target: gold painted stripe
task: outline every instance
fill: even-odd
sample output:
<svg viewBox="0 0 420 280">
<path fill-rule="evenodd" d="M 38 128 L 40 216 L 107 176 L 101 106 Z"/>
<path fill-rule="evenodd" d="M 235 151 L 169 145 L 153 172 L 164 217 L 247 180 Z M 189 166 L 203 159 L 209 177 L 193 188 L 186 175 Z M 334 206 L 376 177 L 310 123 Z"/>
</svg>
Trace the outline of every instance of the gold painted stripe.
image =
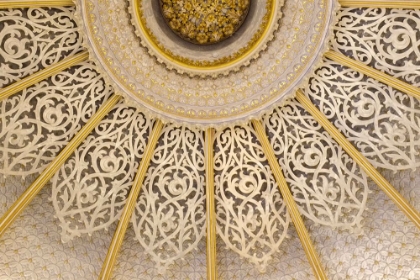
<svg viewBox="0 0 420 280">
<path fill-rule="evenodd" d="M 377 80 L 390 86 L 400 91 L 420 99 L 420 88 L 411 85 L 391 76 L 373 68 L 353 59 L 347 57 L 340 53 L 333 51 L 329 51 L 325 53 L 325 57 L 335 61 L 343 65 L 351 68 Z"/>
<path fill-rule="evenodd" d="M 344 7 L 358 7 L 379 8 L 396 8 L 415 9 L 419 9 L 420 7 L 420 3 L 418 0 L 414 1 L 398 1 L 368 0 L 362 1 L 364 0 L 339 0 L 340 5 Z"/>
<path fill-rule="evenodd" d="M 36 195 L 59 169 L 62 165 L 88 135 L 99 123 L 107 113 L 111 110 L 121 97 L 116 95 L 114 95 L 106 101 L 92 117 L 83 127 L 71 140 L 67 145 L 51 163 L 46 168 L 29 187 L 15 202 L 1 218 L 0 221 L 0 237 L 10 225 L 33 199 Z"/>
<path fill-rule="evenodd" d="M 10 96 L 23 90 L 28 87 L 33 85 L 45 79 L 66 69 L 88 59 L 89 56 L 87 50 L 77 54 L 66 58 L 62 60 L 57 63 L 35 73 L 0 90 L 0 101 Z"/>
<path fill-rule="evenodd" d="M 312 103 L 303 93 L 300 89 L 296 94 L 297 99 L 305 108 L 343 148 L 363 169 L 376 183 L 415 224 L 420 230 L 420 215 L 398 192 L 373 166 L 340 132 Z"/>
<path fill-rule="evenodd" d="M 263 126 L 260 121 L 253 120 L 252 123 L 257 135 L 268 161 L 277 183 L 281 194 L 286 204 L 286 206 L 293 222 L 309 262 L 317 279 L 327 279 L 326 275 L 323 269 L 318 255 L 316 252 L 311 240 L 308 232 L 304 224 L 296 204 L 290 191 L 279 164 L 267 137 Z"/>
<path fill-rule="evenodd" d="M 69 6 L 73 6 L 76 4 L 71 0 L 44 0 L 40 1 L 36 0 L 22 1 L 12 1 L 2 0 L 4 1 L 0 1 L 0 9 L 11 8 L 22 8 L 43 7 L 56 7 Z"/>
<path fill-rule="evenodd" d="M 206 189 L 207 187 L 206 196 L 206 205 L 207 239 L 206 249 L 207 253 L 207 280 L 213 280 L 217 279 L 216 258 L 216 214 L 215 209 L 214 186 L 214 158 L 213 150 L 214 136 L 214 129 L 208 128 L 205 135 L 205 142 L 206 148 L 205 152 L 206 162 Z"/>
<path fill-rule="evenodd" d="M 116 261 L 117 255 L 121 247 L 129 222 L 134 211 L 137 199 L 141 190 L 142 184 L 146 175 L 147 170 L 156 145 L 163 127 L 163 123 L 157 119 L 152 132 L 148 144 L 146 148 L 131 189 L 122 213 L 117 227 L 110 245 L 99 276 L 99 279 L 110 279 Z"/>
</svg>

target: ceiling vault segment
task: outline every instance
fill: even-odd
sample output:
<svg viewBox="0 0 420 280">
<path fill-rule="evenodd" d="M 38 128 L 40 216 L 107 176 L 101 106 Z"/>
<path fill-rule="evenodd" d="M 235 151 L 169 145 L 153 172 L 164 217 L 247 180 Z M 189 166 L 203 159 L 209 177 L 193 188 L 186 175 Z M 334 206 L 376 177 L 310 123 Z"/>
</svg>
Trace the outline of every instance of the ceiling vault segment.
<svg viewBox="0 0 420 280">
<path fill-rule="evenodd" d="M 343 148 L 362 168 L 385 193 L 404 213 L 409 218 L 413 221 L 416 226 L 420 229 L 420 215 L 416 210 L 373 166 L 368 160 L 368 159 L 361 154 L 340 132 L 312 103 L 304 94 L 301 90 L 298 90 L 296 94 L 296 98 L 302 105 L 324 128 Z"/>
<path fill-rule="evenodd" d="M 0 9 L 5 8 L 24 8 L 45 7 L 52 7 L 71 6 L 75 6 L 75 3 L 71 0 L 43 0 L 37 1 L 39 0 L 18 1 L 11 1 L 4 0 L 0 1 Z"/>
<path fill-rule="evenodd" d="M 0 90 L 0 101 L 5 99 L 16 93 L 20 92 L 26 88 L 31 86 L 56 74 L 81 62 L 86 61 L 89 57 L 88 51 L 84 51 L 74 55 L 66 58 L 57 63 L 35 73 Z"/>
<path fill-rule="evenodd" d="M 280 167 L 275 155 L 272 147 L 269 142 L 263 126 L 259 120 L 252 120 L 252 124 L 256 132 L 257 137 L 259 141 L 270 166 L 279 188 L 281 194 L 286 204 L 287 208 L 297 232 L 306 255 L 315 275 L 316 279 L 327 279 L 326 275 L 321 263 L 318 255 L 311 240 L 308 232 L 304 224 L 295 201 Z"/>
<path fill-rule="evenodd" d="M 143 182 L 145 178 L 149 164 L 162 130 L 163 124 L 160 120 L 156 120 L 152 133 L 151 133 L 149 142 L 145 150 L 144 155 L 141 161 L 132 187 L 128 196 L 117 227 L 116 229 L 103 264 L 101 272 L 98 279 L 110 279 L 111 277 L 118 253 L 121 247 L 127 228 L 136 205 L 137 199 L 141 190 Z"/>
<path fill-rule="evenodd" d="M 411 0 L 407 1 L 398 1 L 364 0 L 339 0 L 340 5 L 344 7 L 354 7 L 361 8 L 359 7 L 374 8 L 400 8 L 415 9 L 419 9 L 420 7 L 420 2 L 415 0 L 415 1 Z"/>
<path fill-rule="evenodd" d="M 327 58 L 335 61 L 343 65 L 351 68 L 355 70 L 390 86 L 398 90 L 414 97 L 420 99 L 420 88 L 409 84 L 398 79 L 366 65 L 361 62 L 355 60 L 345 56 L 344 55 L 334 51 L 329 51 L 324 54 Z"/>
<path fill-rule="evenodd" d="M 90 133 L 109 112 L 121 98 L 121 96 L 113 95 L 108 99 L 72 139 L 68 144 L 50 164 L 45 169 L 37 178 L 14 203 L 0 219 L 0 237 L 25 208 L 34 199 L 37 194 L 60 168 L 64 163 L 73 153 L 76 149 Z"/>
<path fill-rule="evenodd" d="M 213 149 L 214 139 L 214 128 L 208 128 L 205 133 L 205 143 L 206 147 L 205 151 L 206 173 L 206 220 L 207 226 L 206 245 L 207 273 L 207 280 L 213 280 L 217 279 L 216 258 L 216 221 L 215 200 L 214 193 L 215 195 L 214 182 L 214 153 Z"/>
</svg>

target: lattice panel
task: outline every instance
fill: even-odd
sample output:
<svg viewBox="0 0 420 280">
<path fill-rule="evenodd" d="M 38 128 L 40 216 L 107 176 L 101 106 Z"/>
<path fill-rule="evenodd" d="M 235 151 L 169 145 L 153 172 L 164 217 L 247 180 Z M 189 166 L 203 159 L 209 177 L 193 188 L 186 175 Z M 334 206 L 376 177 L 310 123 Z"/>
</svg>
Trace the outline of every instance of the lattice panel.
<svg viewBox="0 0 420 280">
<path fill-rule="evenodd" d="M 167 125 L 163 130 L 151 161 L 132 219 L 133 228 L 135 232 L 136 238 L 155 263 L 159 272 L 163 273 L 177 261 L 184 257 L 195 248 L 205 233 L 205 178 L 204 155 L 203 147 L 204 143 L 203 132 L 199 130 L 191 130 L 184 127 L 177 127 L 173 125 Z"/>
<path fill-rule="evenodd" d="M 93 63 L 85 62 L 73 67 L 35 85 L 26 89 L 22 92 L 12 96 L 0 103 L 0 173 L 10 175 L 19 175 L 23 176 L 41 172 L 49 162 L 53 160 L 59 152 L 90 118 L 94 114 L 101 103 L 109 97 L 112 92 L 98 73 L 93 70 Z"/>
<path fill-rule="evenodd" d="M 46 67 L 54 64 L 66 57 L 79 52 L 82 50 L 82 40 L 77 31 L 77 26 L 73 19 L 75 7 L 56 7 L 54 8 L 36 8 L 18 9 L 0 10 L 0 87 L 4 87 L 18 80 Z"/>
<path fill-rule="evenodd" d="M 79 236 L 86 233 L 90 235 L 95 231 L 107 228 L 118 219 L 125 204 L 128 193 L 131 187 L 151 131 L 153 122 L 135 109 L 128 107 L 121 101 L 86 139 L 55 175 L 52 181 L 52 201 L 56 215 L 60 221 L 60 225 L 62 229 L 62 241 L 70 241 L 75 236 Z"/>
<path fill-rule="evenodd" d="M 348 56 L 414 85 L 420 86 L 420 10 L 414 10 L 394 9 L 376 8 L 343 8 L 338 15 L 339 20 L 335 28 L 336 39 L 332 41 L 332 48 L 343 53 Z"/>
<path fill-rule="evenodd" d="M 374 166 L 394 170 L 401 170 L 420 166 L 419 154 L 420 142 L 420 105 L 418 100 L 357 72 L 329 60 L 325 61 L 305 88 L 305 93 L 319 108 L 371 162 Z"/>
<path fill-rule="evenodd" d="M 336 228 L 341 228 L 360 231 L 361 227 L 362 214 L 366 207 L 367 196 L 369 192 L 365 173 L 361 171 L 359 167 L 313 118 L 297 101 L 291 100 L 288 104 L 274 110 L 272 114 L 265 117 L 264 122 L 276 155 L 285 175 L 287 182 L 298 205 L 300 213 L 316 223 Z"/>
<path fill-rule="evenodd" d="M 257 266 L 261 272 L 265 271 L 274 253 L 279 251 L 280 245 L 286 237 L 290 219 L 262 149 L 250 126 L 229 128 L 215 134 L 215 151 L 214 160 L 217 225 L 217 232 L 227 247 Z"/>
</svg>

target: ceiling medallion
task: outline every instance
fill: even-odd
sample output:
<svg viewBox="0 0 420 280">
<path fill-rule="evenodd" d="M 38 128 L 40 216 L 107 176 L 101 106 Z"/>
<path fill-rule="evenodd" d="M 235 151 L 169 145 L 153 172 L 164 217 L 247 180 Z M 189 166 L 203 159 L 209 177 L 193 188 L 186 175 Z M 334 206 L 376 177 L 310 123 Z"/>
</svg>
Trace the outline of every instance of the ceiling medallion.
<svg viewBox="0 0 420 280">
<path fill-rule="evenodd" d="M 227 1 L 211 0 L 203 1 L 195 0 L 187 1 L 165 0 L 160 0 L 160 4 L 161 12 L 166 22 L 171 29 L 176 34 L 183 39 L 189 42 L 200 45 L 213 44 L 223 41 L 233 35 L 242 24 L 248 13 L 250 4 L 249 0 L 235 0 Z"/>
<path fill-rule="evenodd" d="M 241 0 L 215 0 L 201 1 L 167 0 L 170 4 L 163 3 L 163 12 L 161 1 L 140 0 L 130 0 L 129 12 L 132 16 L 132 23 L 142 45 L 147 48 L 149 53 L 169 69 L 173 69 L 182 74 L 185 73 L 191 76 L 209 77 L 216 77 L 221 74 L 226 75 L 248 65 L 251 60 L 257 58 L 273 38 L 278 26 L 278 22 L 282 15 L 281 9 L 285 0 L 261 0 L 257 1 Z M 218 39 L 218 43 L 212 42 L 214 38 Z"/>
<path fill-rule="evenodd" d="M 130 0 L 127 10 L 127 0 L 99 1 L 77 0 L 77 18 L 81 32 L 85 37 L 84 42 L 97 66 L 117 93 L 125 96 L 128 103 L 139 108 L 145 113 L 169 122 L 204 127 L 219 127 L 242 123 L 259 116 L 277 106 L 295 92 L 296 88 L 307 79 L 326 50 L 335 18 L 336 0 L 311 0 L 307 1 L 277 0 L 246 1 L 242 0 L 175 1 Z M 161 5 L 171 2 L 173 7 L 181 3 L 185 9 L 189 7 L 187 3 L 195 4 L 196 11 L 205 5 L 229 3 L 236 13 L 238 5 L 249 4 L 248 13 L 242 24 L 233 35 L 213 44 L 195 44 L 180 37 L 170 27 L 171 18 L 183 17 L 181 13 L 163 16 Z M 196 28 L 204 28 L 203 22 L 212 8 L 208 8 L 196 17 L 189 15 L 188 20 L 197 23 Z M 228 13 L 227 7 L 223 12 Z M 219 28 L 227 27 L 222 24 Z"/>
</svg>

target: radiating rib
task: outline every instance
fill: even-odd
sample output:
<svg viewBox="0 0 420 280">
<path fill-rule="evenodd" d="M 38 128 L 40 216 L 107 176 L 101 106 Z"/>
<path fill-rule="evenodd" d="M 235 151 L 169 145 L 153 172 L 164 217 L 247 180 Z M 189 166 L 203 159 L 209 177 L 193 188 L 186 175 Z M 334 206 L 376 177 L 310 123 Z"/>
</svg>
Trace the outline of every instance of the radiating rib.
<svg viewBox="0 0 420 280">
<path fill-rule="evenodd" d="M 12 95 L 21 91 L 26 88 L 35 84 L 39 82 L 68 68 L 86 60 L 87 60 L 89 55 L 87 51 L 84 51 L 80 53 L 70 57 L 68 57 L 55 64 L 48 67 L 31 75 L 4 88 L 0 90 L 0 101 Z"/>
<path fill-rule="evenodd" d="M 132 187 L 123 210 L 117 227 L 110 245 L 100 274 L 98 279 L 110 279 L 114 265 L 115 265 L 116 258 L 122 244 L 125 234 L 127 228 L 136 204 L 148 167 L 156 145 L 163 127 L 163 123 L 159 120 L 157 120 L 151 135 L 150 134 L 149 142 L 146 148 Z"/>
<path fill-rule="evenodd" d="M 71 0 L 43 0 L 39 1 L 35 0 L 23 1 L 12 1 L 2 0 L 4 1 L 0 1 L 0 9 L 9 8 L 23 8 L 44 7 L 56 7 L 69 6 L 73 6 L 76 4 Z"/>
<path fill-rule="evenodd" d="M 297 99 L 304 107 L 324 128 L 343 148 L 363 169 L 375 182 L 396 204 L 415 224 L 420 230 L 420 214 L 408 202 L 373 166 L 339 131 L 311 102 L 304 94 L 301 90 L 298 90 L 296 94 Z"/>
<path fill-rule="evenodd" d="M 420 88 L 418 88 L 400 80 L 382 72 L 364 64 L 360 62 L 347 57 L 340 53 L 333 51 L 328 51 L 324 56 L 335 61 L 343 65 L 351 68 L 377 80 L 390 86 L 396 89 L 412 96 L 420 99 Z"/>
<path fill-rule="evenodd" d="M 275 156 L 273 149 L 268 140 L 263 126 L 260 121 L 253 120 L 252 123 L 270 166 L 277 182 L 280 191 L 286 204 L 288 210 L 302 244 L 311 266 L 317 279 L 327 279 L 326 275 L 322 267 L 320 260 L 310 239 L 309 234 L 303 222 L 297 206 L 289 189 L 279 164 Z"/>
<path fill-rule="evenodd" d="M 216 259 L 216 216 L 215 209 L 214 186 L 214 171 L 213 167 L 214 161 L 214 153 L 213 149 L 214 137 L 214 130 L 210 128 L 206 130 L 205 139 L 205 143 L 206 147 L 205 151 L 206 184 L 207 188 L 206 193 L 206 208 L 207 230 L 207 242 L 206 246 L 207 252 L 207 280 L 214 280 L 217 278 Z"/>
<path fill-rule="evenodd" d="M 373 0 L 339 0 L 340 5 L 344 7 L 359 7 L 380 8 L 398 8 L 415 9 L 419 9 L 420 7 L 420 2 L 418 1 L 393 1 Z"/>
<path fill-rule="evenodd" d="M 7 211 L 0 220 L 0 237 L 10 225 L 24 209 L 33 199 L 36 195 L 45 185 L 58 170 L 67 159 L 89 134 L 121 98 L 120 96 L 114 95 L 105 102 L 96 113 L 86 124 L 72 139 L 64 149 L 60 153 L 46 168 L 29 187 Z"/>
</svg>

